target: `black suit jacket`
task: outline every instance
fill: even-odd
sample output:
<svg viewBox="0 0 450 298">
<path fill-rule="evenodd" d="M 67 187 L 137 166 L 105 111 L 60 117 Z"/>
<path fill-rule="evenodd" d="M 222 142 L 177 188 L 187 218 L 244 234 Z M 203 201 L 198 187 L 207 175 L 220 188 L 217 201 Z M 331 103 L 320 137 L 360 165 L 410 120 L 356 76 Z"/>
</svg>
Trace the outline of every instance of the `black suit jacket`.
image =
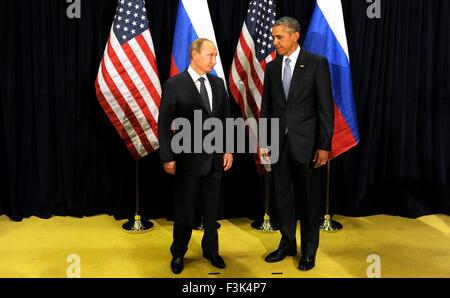
<svg viewBox="0 0 450 298">
<path fill-rule="evenodd" d="M 213 108 L 211 113 L 204 103 L 190 75 L 187 70 L 167 80 L 164 85 L 159 113 L 158 124 L 158 130 L 160 150 L 160 158 L 163 163 L 172 161 L 176 161 L 176 174 L 195 175 L 203 175 L 209 172 L 213 163 L 217 171 L 223 171 L 223 156 L 224 148 L 221 152 L 213 153 L 205 153 L 202 147 L 202 153 L 194 153 L 194 110 L 200 110 L 202 115 L 203 124 L 207 118 L 214 117 L 220 119 L 225 130 L 225 119 L 231 116 L 229 99 L 222 79 L 212 75 L 207 74 L 212 90 L 212 100 Z M 175 154 L 171 147 L 171 143 L 173 136 L 178 132 L 172 130 L 172 121 L 180 117 L 185 118 L 190 122 L 191 128 L 191 153 L 181 153 Z M 205 137 L 209 132 L 202 131 L 202 144 Z"/>
<path fill-rule="evenodd" d="M 282 81 L 282 69 L 283 57 L 279 56 L 267 65 L 265 72 L 263 97 L 260 118 L 279 118 L 280 124 L 279 132 L 281 149 L 284 143 L 286 127 L 288 131 L 287 135 L 291 148 L 291 152 L 300 163 L 312 163 L 316 149 L 330 151 L 334 125 L 334 112 L 332 96 L 331 82 L 328 63 L 326 58 L 312 54 L 302 49 L 296 62 L 287 100 L 284 92 Z"/>
</svg>

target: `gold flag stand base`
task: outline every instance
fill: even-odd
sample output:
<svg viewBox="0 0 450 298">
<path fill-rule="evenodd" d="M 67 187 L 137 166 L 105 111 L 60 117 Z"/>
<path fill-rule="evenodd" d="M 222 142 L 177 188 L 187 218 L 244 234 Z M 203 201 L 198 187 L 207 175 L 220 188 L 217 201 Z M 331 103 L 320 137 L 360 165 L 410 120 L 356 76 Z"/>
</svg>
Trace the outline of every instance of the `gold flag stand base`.
<svg viewBox="0 0 450 298">
<path fill-rule="evenodd" d="M 270 220 L 270 216 L 266 213 L 264 216 L 264 221 L 261 223 L 254 221 L 251 225 L 252 228 L 259 231 L 263 232 L 270 233 L 274 232 L 278 230 L 271 222 Z"/>
<path fill-rule="evenodd" d="M 148 232 L 152 230 L 154 226 L 154 225 L 151 221 L 143 220 L 141 219 L 140 215 L 135 215 L 133 220 L 131 220 L 122 225 L 122 229 L 123 228 L 125 232 L 136 234 L 140 234 Z"/>
<path fill-rule="evenodd" d="M 328 232 L 332 232 L 341 230 L 343 227 L 343 225 L 336 221 L 332 220 L 330 214 L 329 216 L 328 214 L 324 216 L 324 220 L 320 227 L 320 230 Z"/>
</svg>

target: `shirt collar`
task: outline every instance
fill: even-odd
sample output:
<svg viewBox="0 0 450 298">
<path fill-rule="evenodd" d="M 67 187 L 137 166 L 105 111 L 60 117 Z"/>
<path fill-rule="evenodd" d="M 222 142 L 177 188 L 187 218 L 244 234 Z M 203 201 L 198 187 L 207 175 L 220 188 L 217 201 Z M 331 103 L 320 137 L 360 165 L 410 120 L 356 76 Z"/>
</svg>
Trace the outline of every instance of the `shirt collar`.
<svg viewBox="0 0 450 298">
<path fill-rule="evenodd" d="M 194 82 L 197 82 L 200 77 L 201 77 L 205 78 L 206 82 L 208 80 L 206 74 L 205 74 L 201 76 L 200 76 L 190 65 L 187 70 Z"/>
<path fill-rule="evenodd" d="M 294 63 L 290 65 L 295 65 L 295 63 L 297 60 L 299 56 L 301 48 L 300 49 L 300 45 L 298 45 L 297 49 L 289 56 L 284 56 L 283 59 L 283 65 L 285 61 L 288 57 L 292 63 L 293 61 Z"/>
</svg>

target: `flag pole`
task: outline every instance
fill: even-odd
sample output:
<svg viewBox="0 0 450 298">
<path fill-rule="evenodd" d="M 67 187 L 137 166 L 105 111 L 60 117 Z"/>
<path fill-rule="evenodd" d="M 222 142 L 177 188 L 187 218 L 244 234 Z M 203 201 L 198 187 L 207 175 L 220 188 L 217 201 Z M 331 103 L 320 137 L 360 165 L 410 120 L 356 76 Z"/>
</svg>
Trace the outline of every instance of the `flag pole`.
<svg viewBox="0 0 450 298">
<path fill-rule="evenodd" d="M 273 187 L 272 183 L 271 174 L 272 176 L 271 170 L 263 175 L 264 177 L 265 199 L 265 210 L 263 222 L 255 221 L 251 223 L 252 228 L 253 228 L 259 231 L 264 232 L 271 233 L 276 231 L 277 229 L 278 228 L 274 227 L 270 219 L 269 210 L 270 201 Z"/>
<path fill-rule="evenodd" d="M 154 224 L 150 221 L 144 220 L 146 219 L 141 219 L 140 213 L 139 198 L 139 162 L 140 161 L 136 160 L 135 179 L 136 180 L 135 184 L 136 190 L 135 194 L 136 200 L 136 209 L 134 217 L 134 219 L 129 221 L 122 225 L 122 227 L 126 232 L 133 233 L 144 233 L 148 232 L 153 229 Z"/>
<path fill-rule="evenodd" d="M 326 209 L 324 217 L 324 220 L 320 227 L 321 231 L 331 232 L 341 230 L 344 226 L 340 223 L 331 219 L 330 210 L 330 177 L 331 159 L 327 164 L 327 168 L 326 189 Z"/>
</svg>

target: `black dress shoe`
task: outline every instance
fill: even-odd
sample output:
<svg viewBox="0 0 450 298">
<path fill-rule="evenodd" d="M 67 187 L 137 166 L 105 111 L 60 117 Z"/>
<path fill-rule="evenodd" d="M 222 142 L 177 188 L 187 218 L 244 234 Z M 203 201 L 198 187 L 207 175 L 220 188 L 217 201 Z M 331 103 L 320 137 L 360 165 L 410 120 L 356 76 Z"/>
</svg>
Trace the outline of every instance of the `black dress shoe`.
<svg viewBox="0 0 450 298">
<path fill-rule="evenodd" d="M 295 256 L 297 253 L 296 247 L 294 247 L 290 249 L 280 249 L 280 248 L 272 252 L 268 255 L 265 257 L 265 261 L 270 263 L 282 261 L 286 256 Z"/>
<path fill-rule="evenodd" d="M 176 257 L 178 258 L 173 258 L 170 265 L 171 269 L 174 274 L 178 274 L 182 272 L 184 268 L 184 266 L 183 257 Z"/>
<path fill-rule="evenodd" d="M 210 261 L 213 266 L 218 268 L 222 269 L 226 267 L 225 263 L 223 259 L 220 255 L 216 254 L 211 256 L 212 255 L 203 254 L 203 257 Z"/>
<path fill-rule="evenodd" d="M 299 269 L 303 271 L 306 271 L 311 269 L 315 267 L 315 259 L 312 257 L 306 257 L 302 256 L 299 263 Z"/>
</svg>

